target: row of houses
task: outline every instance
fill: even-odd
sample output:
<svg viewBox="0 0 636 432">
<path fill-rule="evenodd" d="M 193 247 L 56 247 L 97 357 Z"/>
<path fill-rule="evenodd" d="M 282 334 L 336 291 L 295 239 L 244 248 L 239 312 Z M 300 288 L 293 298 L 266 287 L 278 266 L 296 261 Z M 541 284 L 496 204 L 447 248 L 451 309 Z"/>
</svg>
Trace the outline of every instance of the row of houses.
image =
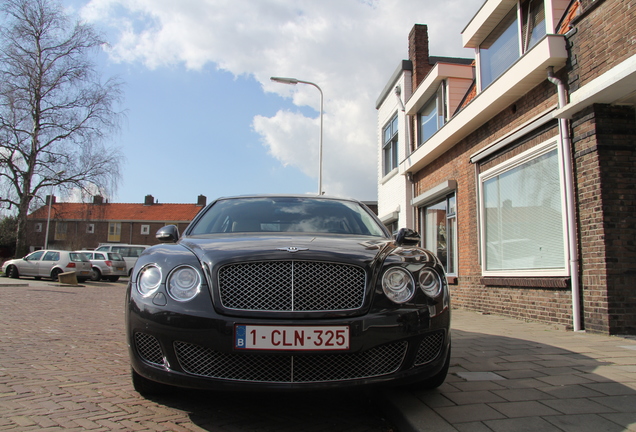
<svg viewBox="0 0 636 432">
<path fill-rule="evenodd" d="M 636 2 L 632 0 L 487 0 L 461 33 L 464 48 L 474 49 L 474 58 L 447 58 L 430 55 L 427 25 L 415 25 L 408 37 L 408 58 L 400 63 L 378 98 L 378 214 L 390 229 L 409 227 L 421 232 L 424 246 L 436 252 L 446 267 L 454 306 L 611 334 L 636 334 L 636 112 Z"/>
<path fill-rule="evenodd" d="M 113 243 L 151 245 L 158 244 L 155 234 L 158 229 L 169 224 L 175 224 L 182 232 L 200 210 L 206 206 L 207 198 L 203 195 L 198 196 L 195 204 L 159 204 L 152 195 L 146 195 L 143 203 L 108 203 L 100 196 L 94 197 L 91 203 L 56 202 L 55 196 L 47 196 L 46 204 L 29 215 L 27 223 L 27 239 L 31 251 L 47 247 L 51 249 L 74 250 L 91 250 L 104 243 Z"/>
</svg>

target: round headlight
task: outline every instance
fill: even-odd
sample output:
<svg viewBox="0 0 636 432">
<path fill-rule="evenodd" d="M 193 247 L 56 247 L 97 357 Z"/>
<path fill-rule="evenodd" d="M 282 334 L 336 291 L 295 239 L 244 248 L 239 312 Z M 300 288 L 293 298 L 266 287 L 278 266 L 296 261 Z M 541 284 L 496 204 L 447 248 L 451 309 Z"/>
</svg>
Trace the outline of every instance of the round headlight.
<svg viewBox="0 0 636 432">
<path fill-rule="evenodd" d="M 154 265 L 149 265 L 141 269 L 138 278 L 138 291 L 144 296 L 148 296 L 158 289 L 161 283 L 162 278 L 161 271 L 158 266 Z"/>
<path fill-rule="evenodd" d="M 393 267 L 387 270 L 386 270 L 382 278 L 382 283 L 383 291 L 390 300 L 396 303 L 404 303 L 408 301 L 413 297 L 415 290 L 415 285 L 410 272 L 400 267 Z"/>
<path fill-rule="evenodd" d="M 172 298 L 178 301 L 187 301 L 192 299 L 200 292 L 201 284 L 201 280 L 200 273 L 192 267 L 186 266 L 178 268 L 171 273 L 168 279 L 167 286 L 168 292 Z"/>
<path fill-rule="evenodd" d="M 441 290 L 441 284 L 440 279 L 437 273 L 433 270 L 424 268 L 420 271 L 419 276 L 419 283 L 420 287 L 425 294 L 430 297 L 434 297 L 438 296 Z"/>
</svg>

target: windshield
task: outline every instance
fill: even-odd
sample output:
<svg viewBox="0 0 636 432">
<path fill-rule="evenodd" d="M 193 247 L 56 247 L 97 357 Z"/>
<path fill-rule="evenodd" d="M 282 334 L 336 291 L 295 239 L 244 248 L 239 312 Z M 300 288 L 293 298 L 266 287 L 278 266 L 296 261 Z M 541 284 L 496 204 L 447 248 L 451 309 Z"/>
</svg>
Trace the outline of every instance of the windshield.
<svg viewBox="0 0 636 432">
<path fill-rule="evenodd" d="M 385 233 L 380 225 L 364 207 L 355 202 L 328 199 L 287 197 L 275 197 L 273 198 L 242 198 L 219 200 L 189 229 L 188 235 L 197 235 L 219 233 L 242 233 L 249 232 L 270 233 L 279 232 L 347 234 L 386 237 Z"/>
</svg>

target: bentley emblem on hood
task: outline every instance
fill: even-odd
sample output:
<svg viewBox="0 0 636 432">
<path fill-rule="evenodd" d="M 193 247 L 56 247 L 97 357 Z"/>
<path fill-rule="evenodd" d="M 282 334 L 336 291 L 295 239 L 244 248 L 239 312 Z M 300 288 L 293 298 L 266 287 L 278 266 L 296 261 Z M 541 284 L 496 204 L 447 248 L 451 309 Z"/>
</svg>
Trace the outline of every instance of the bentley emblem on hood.
<svg viewBox="0 0 636 432">
<path fill-rule="evenodd" d="M 293 247 L 293 246 L 291 247 L 281 248 L 277 248 L 277 250 L 291 252 L 289 253 L 294 253 L 300 251 L 305 251 L 309 249 L 307 248 Z"/>
</svg>

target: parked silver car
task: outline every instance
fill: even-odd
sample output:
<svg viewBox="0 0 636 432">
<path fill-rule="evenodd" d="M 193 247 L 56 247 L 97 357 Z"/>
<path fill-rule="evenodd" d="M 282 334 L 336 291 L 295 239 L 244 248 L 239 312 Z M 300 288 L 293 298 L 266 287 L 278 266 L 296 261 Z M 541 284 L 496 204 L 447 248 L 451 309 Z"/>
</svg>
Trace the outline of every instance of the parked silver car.
<svg viewBox="0 0 636 432">
<path fill-rule="evenodd" d="M 56 250 L 39 250 L 19 259 L 8 260 L 3 264 L 2 269 L 6 277 L 17 278 L 21 276 L 31 276 L 37 279 L 44 277 L 57 280 L 60 273 L 75 272 L 78 281 L 83 282 L 90 278 L 91 274 L 91 264 L 87 257 L 79 252 Z"/>
<path fill-rule="evenodd" d="M 122 244 L 104 244 L 96 248 L 95 251 L 104 252 L 116 252 L 120 254 L 124 259 L 126 263 L 127 267 L 127 274 L 130 276 L 131 273 L 139 256 L 150 246 L 148 245 Z"/>
<path fill-rule="evenodd" d="M 93 281 L 100 281 L 102 278 L 112 282 L 116 282 L 121 276 L 127 276 L 127 269 L 125 260 L 119 253 L 111 252 L 107 252 L 87 251 L 83 250 L 79 252 L 85 255 L 90 260 L 92 267 L 92 273 L 90 279 Z"/>
</svg>

